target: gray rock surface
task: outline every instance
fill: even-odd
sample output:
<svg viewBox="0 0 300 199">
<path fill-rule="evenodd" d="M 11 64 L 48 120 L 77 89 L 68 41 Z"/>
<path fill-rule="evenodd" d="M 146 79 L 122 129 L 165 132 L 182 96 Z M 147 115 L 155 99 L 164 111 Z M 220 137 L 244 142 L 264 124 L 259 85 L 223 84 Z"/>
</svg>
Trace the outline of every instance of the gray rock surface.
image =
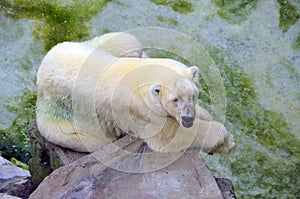
<svg viewBox="0 0 300 199">
<path fill-rule="evenodd" d="M 18 167 L 12 164 L 11 162 L 0 156 L 0 182 L 2 182 L 13 178 L 20 177 L 29 177 L 30 175 L 30 173 L 28 171 Z"/>
<path fill-rule="evenodd" d="M 0 156 L 0 198 L 11 198 L 14 196 L 17 196 L 23 198 L 28 198 L 29 196 L 32 192 L 35 187 L 33 186 L 29 172 L 29 171 L 25 170 L 14 165 L 9 161 Z"/>
<path fill-rule="evenodd" d="M 141 140 L 133 140 L 129 135 L 89 155 L 83 157 L 56 170 L 46 177 L 36 190 L 30 195 L 30 199 L 47 198 L 146 198 L 223 198 L 221 191 L 218 186 L 215 179 L 199 155 L 198 150 L 189 150 L 184 153 L 178 154 L 169 154 L 155 153 L 146 149 Z"/>
<path fill-rule="evenodd" d="M 5 193 L 0 193 L 0 198 L 3 199 L 20 199 L 20 197 L 13 196 Z"/>
<path fill-rule="evenodd" d="M 33 157 L 30 161 L 30 169 L 32 176 L 36 179 L 35 184 L 42 182 L 34 192 L 30 195 L 30 199 L 49 198 L 157 198 L 228 198 L 234 194 L 232 185 L 229 179 L 215 179 L 203 161 L 196 149 L 192 149 L 182 153 L 156 153 L 147 148 L 142 140 L 127 136 L 91 154 L 81 153 L 66 149 L 51 143 L 41 137 L 34 121 L 29 128 Z"/>
<path fill-rule="evenodd" d="M 29 197 L 29 195 L 33 192 L 36 187 L 32 182 L 31 177 L 17 177 L 19 178 L 14 178 L 10 180 L 5 181 L 2 185 L 0 189 L 0 192 L 3 193 L 11 195 L 25 199 Z M 1 199 L 1 194 L 0 197 Z"/>
<path fill-rule="evenodd" d="M 222 192 L 222 194 L 224 198 L 225 199 L 236 199 L 236 194 L 235 196 L 234 188 L 232 183 L 229 179 L 223 178 L 216 178 L 216 181 L 218 185 Z"/>
</svg>

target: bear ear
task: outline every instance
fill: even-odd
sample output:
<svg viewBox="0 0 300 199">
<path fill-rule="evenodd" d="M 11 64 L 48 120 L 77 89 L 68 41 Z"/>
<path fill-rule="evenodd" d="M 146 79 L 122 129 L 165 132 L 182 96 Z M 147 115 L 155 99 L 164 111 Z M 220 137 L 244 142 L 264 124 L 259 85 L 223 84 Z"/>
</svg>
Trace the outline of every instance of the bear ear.
<svg viewBox="0 0 300 199">
<path fill-rule="evenodd" d="M 152 85 L 150 89 L 152 94 L 155 96 L 157 96 L 159 94 L 160 90 L 160 85 L 156 84 Z"/>
<path fill-rule="evenodd" d="M 192 78 L 196 85 L 198 86 L 199 82 L 199 68 L 196 66 L 192 66 L 188 68 L 187 71 L 188 74 L 191 75 Z"/>
</svg>

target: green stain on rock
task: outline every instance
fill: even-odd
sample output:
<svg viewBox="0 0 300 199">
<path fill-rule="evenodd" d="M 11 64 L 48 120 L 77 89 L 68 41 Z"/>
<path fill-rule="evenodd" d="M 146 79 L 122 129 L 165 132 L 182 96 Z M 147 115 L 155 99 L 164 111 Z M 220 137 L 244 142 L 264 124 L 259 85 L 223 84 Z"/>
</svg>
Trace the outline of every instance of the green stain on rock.
<svg viewBox="0 0 300 199">
<path fill-rule="evenodd" d="M 290 27 L 291 26 L 296 23 L 299 18 L 299 14 L 297 12 L 297 8 L 293 5 L 287 0 L 277 0 L 280 6 L 279 15 L 280 13 L 279 20 L 279 27 L 284 31 L 282 32 L 286 32 Z"/>
<path fill-rule="evenodd" d="M 103 28 L 102 30 L 102 34 L 106 34 L 112 32 L 114 32 L 108 28 Z"/>
<path fill-rule="evenodd" d="M 13 17 L 18 19 L 23 18 L 33 19 L 36 20 L 34 34 L 38 38 L 42 38 L 45 42 L 45 49 L 48 50 L 58 43 L 66 41 L 83 40 L 88 38 L 89 34 L 86 24 L 91 18 L 94 15 L 110 0 L 104 0 L 98 1 L 94 0 L 90 1 L 76 1 L 68 2 L 69 4 L 58 1 L 50 1 L 44 0 L 40 1 L 30 0 L 17 0 L 13 1 L 5 0 L 0 3 L 1 7 L 4 11 L 7 16 Z"/>
<path fill-rule="evenodd" d="M 215 5 L 219 7 L 219 9 L 217 13 L 221 18 L 225 19 L 231 24 L 238 24 L 247 19 L 247 18 L 252 12 L 252 11 L 256 9 L 257 4 L 258 0 L 211 0 Z"/>
<path fill-rule="evenodd" d="M 157 20 L 161 22 L 166 22 L 172 25 L 176 26 L 178 23 L 178 21 L 177 20 L 170 17 L 166 17 L 159 15 L 158 17 L 157 15 Z"/>
<path fill-rule="evenodd" d="M 11 158 L 10 161 L 16 166 L 26 170 L 29 170 L 29 166 L 26 164 L 14 158 Z"/>
<path fill-rule="evenodd" d="M 287 70 L 289 74 L 289 78 L 291 79 L 295 79 L 296 81 L 300 81 L 300 76 L 298 72 L 295 67 L 294 67 L 290 61 L 285 58 L 283 58 L 277 63 L 279 64 L 285 69 Z"/>
<path fill-rule="evenodd" d="M 152 2 L 158 5 L 161 5 L 171 7 L 174 11 L 182 14 L 186 14 L 190 13 L 194 11 L 194 5 L 189 2 L 182 0 L 149 0 Z"/>
<path fill-rule="evenodd" d="M 295 50 L 299 50 L 300 48 L 300 32 L 299 32 L 292 46 L 293 49 Z"/>
<path fill-rule="evenodd" d="M 159 16 L 156 17 L 158 21 L 163 22 L 164 20 L 164 16 L 159 15 Z"/>
<path fill-rule="evenodd" d="M 53 171 L 63 166 L 64 166 L 59 157 L 55 156 L 52 151 L 49 151 L 50 163 L 50 167 L 52 171 Z"/>
</svg>

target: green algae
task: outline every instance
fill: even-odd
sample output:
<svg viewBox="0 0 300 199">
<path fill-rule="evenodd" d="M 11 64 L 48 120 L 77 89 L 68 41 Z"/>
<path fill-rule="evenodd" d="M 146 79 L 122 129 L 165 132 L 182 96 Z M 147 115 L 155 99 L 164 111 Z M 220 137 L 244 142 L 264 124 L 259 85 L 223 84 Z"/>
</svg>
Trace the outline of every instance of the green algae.
<svg viewBox="0 0 300 199">
<path fill-rule="evenodd" d="M 51 154 L 54 152 L 50 151 L 49 152 L 50 161 L 49 159 L 50 165 L 50 167 L 52 171 L 53 171 L 65 165 L 61 162 L 61 159 L 54 154 Z"/>
<path fill-rule="evenodd" d="M 279 15 L 280 13 L 279 20 L 279 27 L 284 31 L 282 32 L 286 32 L 292 25 L 296 23 L 299 18 L 299 15 L 297 11 L 297 7 L 293 5 L 287 0 L 277 0 L 280 6 Z"/>
<path fill-rule="evenodd" d="M 29 166 L 26 164 L 14 158 L 11 158 L 10 161 L 16 166 L 22 168 L 26 170 L 29 170 Z"/>
<path fill-rule="evenodd" d="M 266 109 L 259 103 L 253 80 L 249 77 L 242 67 L 237 65 L 229 65 L 223 62 L 223 56 L 227 53 L 213 47 L 209 51 L 211 56 L 216 63 L 224 80 L 227 98 L 226 120 L 225 125 L 229 131 L 234 134 L 238 145 L 236 153 L 231 156 L 230 159 L 220 158 L 220 165 L 227 161 L 235 180 L 234 185 L 238 195 L 242 193 L 241 198 L 272 198 L 291 197 L 295 196 L 299 193 L 297 188 L 300 184 L 298 177 L 300 161 L 300 143 L 293 132 L 290 132 L 290 128 L 285 118 L 282 114 Z M 217 173 L 218 171 L 212 168 Z"/>
<path fill-rule="evenodd" d="M 247 18 L 252 12 L 252 11 L 256 9 L 257 4 L 258 0 L 211 0 L 219 9 L 217 13 L 220 17 L 226 20 L 231 24 L 239 24 L 247 19 Z"/>
<path fill-rule="evenodd" d="M 102 34 L 106 34 L 111 32 L 113 31 L 108 28 L 103 28 L 102 30 Z"/>
<path fill-rule="evenodd" d="M 292 46 L 293 49 L 295 50 L 299 50 L 300 48 L 300 32 L 299 32 L 295 40 L 294 41 L 293 45 Z"/>
<path fill-rule="evenodd" d="M 38 38 L 42 38 L 45 42 L 45 49 L 48 50 L 58 43 L 66 41 L 83 40 L 88 38 L 89 34 L 86 22 L 90 20 L 92 16 L 96 14 L 109 0 L 93 1 L 73 1 L 68 4 L 63 4 L 58 1 L 50 1 L 44 0 L 40 1 L 30 0 L 17 0 L 13 1 L 5 0 L 0 2 L 0 6 L 7 16 L 13 17 L 17 19 L 26 18 L 36 20 L 34 34 Z"/>
<path fill-rule="evenodd" d="M 158 5 L 161 5 L 170 7 L 174 10 L 173 11 L 183 14 L 187 14 L 190 13 L 194 11 L 194 5 L 192 3 L 182 0 L 149 0 L 152 2 Z"/>
<path fill-rule="evenodd" d="M 35 118 L 35 110 L 36 110 L 35 106 L 37 97 L 36 92 L 28 91 L 30 90 L 25 90 L 22 96 L 11 99 L 9 104 L 5 105 L 8 111 L 16 116 L 12 123 L 8 128 L 0 130 L 0 135 L 2 139 L 0 141 L 0 151 L 2 151 L 2 156 L 10 160 L 12 156 L 13 157 L 23 162 L 27 163 L 31 156 L 31 152 L 28 135 L 28 128 L 30 121 Z"/>
<path fill-rule="evenodd" d="M 289 78 L 291 79 L 295 79 L 296 81 L 300 81 L 300 76 L 296 69 L 295 69 L 290 61 L 285 58 L 283 58 L 277 63 L 279 64 L 285 69 L 289 72 Z"/>
<path fill-rule="evenodd" d="M 175 19 L 170 17 L 167 17 L 160 15 L 158 17 L 157 15 L 157 20 L 161 22 L 166 22 L 172 25 L 176 26 L 178 23 L 179 22 Z"/>
</svg>

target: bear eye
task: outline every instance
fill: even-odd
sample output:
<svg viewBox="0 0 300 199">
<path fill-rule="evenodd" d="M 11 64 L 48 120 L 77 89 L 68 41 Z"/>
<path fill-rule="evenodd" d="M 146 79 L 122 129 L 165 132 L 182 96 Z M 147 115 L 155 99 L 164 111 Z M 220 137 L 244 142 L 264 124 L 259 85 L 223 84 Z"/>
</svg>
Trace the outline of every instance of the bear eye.
<svg viewBox="0 0 300 199">
<path fill-rule="evenodd" d="M 174 98 L 173 101 L 174 102 L 178 102 L 178 98 Z"/>
</svg>

